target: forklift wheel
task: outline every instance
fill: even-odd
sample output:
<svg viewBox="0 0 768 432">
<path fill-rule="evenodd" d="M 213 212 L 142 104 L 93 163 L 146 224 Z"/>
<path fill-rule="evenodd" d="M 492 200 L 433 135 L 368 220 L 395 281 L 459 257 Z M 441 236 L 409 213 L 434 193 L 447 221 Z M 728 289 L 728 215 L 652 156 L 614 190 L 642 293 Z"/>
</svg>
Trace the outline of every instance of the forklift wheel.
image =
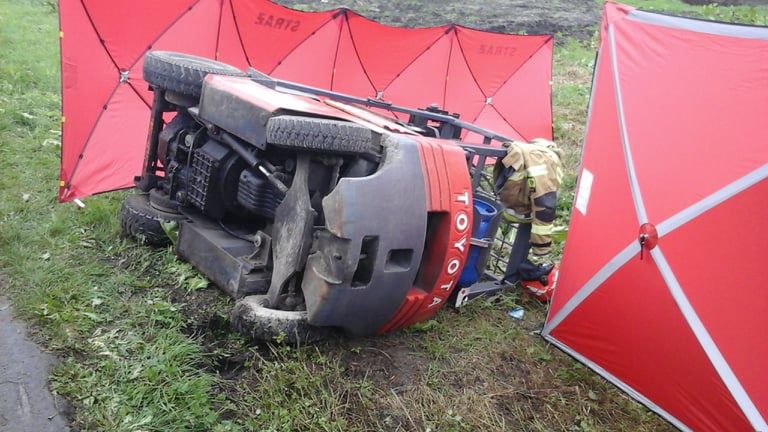
<svg viewBox="0 0 768 432">
<path fill-rule="evenodd" d="M 126 197 L 123 203 L 120 214 L 121 234 L 124 237 L 128 237 L 133 238 L 142 243 L 153 246 L 166 246 L 171 243 L 170 239 L 161 225 L 161 222 L 179 221 L 185 218 L 182 214 L 166 212 L 158 210 L 150 205 L 149 198 L 147 194 L 134 194 Z"/>
<path fill-rule="evenodd" d="M 277 342 L 292 345 L 315 342 L 325 338 L 330 333 L 328 328 L 313 326 L 308 323 L 306 311 L 288 311 L 266 308 L 267 297 L 263 295 L 251 295 L 238 300 L 231 314 L 231 323 L 237 331 L 256 340 L 268 342 Z"/>
<path fill-rule="evenodd" d="M 236 76 L 247 76 L 244 72 L 232 66 L 205 58 L 181 53 L 165 51 L 148 51 L 144 57 L 143 72 L 143 79 L 151 85 L 195 98 L 200 98 L 204 77 L 209 74 Z"/>
<path fill-rule="evenodd" d="M 304 151 L 350 154 L 369 154 L 374 155 L 380 153 L 380 146 L 369 128 L 351 122 L 308 117 L 283 115 L 271 118 L 267 121 L 266 136 L 267 142 L 278 147 L 289 148 Z"/>
</svg>

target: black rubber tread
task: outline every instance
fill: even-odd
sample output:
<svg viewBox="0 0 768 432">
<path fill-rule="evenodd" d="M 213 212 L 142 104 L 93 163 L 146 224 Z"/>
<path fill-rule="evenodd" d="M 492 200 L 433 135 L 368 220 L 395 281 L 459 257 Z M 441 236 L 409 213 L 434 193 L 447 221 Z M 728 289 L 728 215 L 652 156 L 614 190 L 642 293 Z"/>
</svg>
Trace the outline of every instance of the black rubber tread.
<svg viewBox="0 0 768 432">
<path fill-rule="evenodd" d="M 349 122 L 309 117 L 284 115 L 268 119 L 266 131 L 266 139 L 268 143 L 280 147 L 298 149 L 319 152 L 354 154 L 378 154 L 381 146 L 374 142 L 374 132 L 364 126 Z"/>
<path fill-rule="evenodd" d="M 132 238 L 141 243 L 153 246 L 166 246 L 172 242 L 161 226 L 161 222 L 179 221 L 185 218 L 182 214 L 177 214 L 160 211 L 150 206 L 148 195 L 144 194 L 134 194 L 126 197 L 122 205 L 120 213 L 121 236 Z"/>
<path fill-rule="evenodd" d="M 200 97 L 204 78 L 209 74 L 233 76 L 247 76 L 244 72 L 230 65 L 205 58 L 181 53 L 166 51 L 150 51 L 145 54 L 143 68 L 143 77 L 145 81 L 152 85 L 196 98 Z"/>
<path fill-rule="evenodd" d="M 327 328 L 309 325 L 306 311 L 288 311 L 266 308 L 267 300 L 266 295 L 250 295 L 237 301 L 231 313 L 231 323 L 234 329 L 242 334 L 255 340 L 267 342 L 278 342 L 290 345 L 295 345 L 315 342 L 327 337 L 331 331 Z"/>
</svg>

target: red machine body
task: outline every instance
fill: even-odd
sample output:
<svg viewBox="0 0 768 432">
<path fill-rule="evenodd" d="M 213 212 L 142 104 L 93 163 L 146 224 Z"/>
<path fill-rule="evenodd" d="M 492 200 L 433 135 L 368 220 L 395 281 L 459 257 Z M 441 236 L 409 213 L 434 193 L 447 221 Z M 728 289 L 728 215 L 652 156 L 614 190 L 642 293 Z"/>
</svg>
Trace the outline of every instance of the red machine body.
<svg viewBox="0 0 768 432">
<path fill-rule="evenodd" d="M 314 325 L 340 327 L 354 334 L 378 334 L 396 330 L 430 318 L 442 307 L 456 285 L 468 255 L 473 225 L 473 191 L 466 153 L 458 140 L 426 137 L 391 119 L 383 117 L 368 109 L 315 95 L 270 88 L 250 78 L 210 75 L 206 78 L 199 106 L 199 117 L 248 142 L 257 142 L 259 130 L 272 118 L 285 114 L 349 121 L 366 127 L 379 134 L 386 148 L 385 156 L 377 173 L 364 178 L 341 179 L 336 189 L 323 199 L 326 229 L 340 239 L 359 245 L 366 238 L 377 238 L 377 255 L 390 255 L 403 248 L 413 251 L 405 261 L 392 266 L 378 258 L 367 285 L 362 287 L 341 283 L 342 277 L 328 275 L 328 268 L 321 257 L 308 257 L 302 285 L 310 323 Z M 398 280 L 391 275 L 394 270 L 411 272 Z M 358 245 L 343 254 L 363 254 Z M 242 118 L 254 119 L 244 127 Z"/>
<path fill-rule="evenodd" d="M 393 331 L 433 317 L 444 304 L 455 287 L 461 272 L 466 262 L 473 223 L 472 190 L 463 150 L 450 141 L 418 137 L 419 147 L 428 200 L 428 208 L 432 225 L 429 231 L 421 269 L 415 284 L 408 292 L 400 308 L 387 324 L 380 329 L 378 333 Z"/>
</svg>

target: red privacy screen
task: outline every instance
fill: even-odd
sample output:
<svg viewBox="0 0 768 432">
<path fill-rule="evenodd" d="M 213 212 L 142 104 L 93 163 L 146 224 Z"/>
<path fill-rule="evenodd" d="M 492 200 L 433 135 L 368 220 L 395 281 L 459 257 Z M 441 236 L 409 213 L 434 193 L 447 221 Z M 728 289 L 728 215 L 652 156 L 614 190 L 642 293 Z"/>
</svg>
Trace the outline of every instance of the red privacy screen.
<svg viewBox="0 0 768 432">
<path fill-rule="evenodd" d="M 455 25 L 416 29 L 385 26 L 345 9 L 317 12 L 301 12 L 264 0 L 140 0 L 117 2 L 94 0 L 60 0 L 62 73 L 63 135 L 59 198 L 63 201 L 132 186 L 134 176 L 140 174 L 147 133 L 151 95 L 141 73 L 144 53 L 148 50 L 172 50 L 212 58 L 243 68 L 251 67 L 275 77 L 358 96 L 377 98 L 414 108 L 435 103 L 469 121 L 515 139 L 551 138 L 551 73 L 553 38 L 548 35 L 523 36 L 483 32 Z M 469 142 L 480 139 L 467 135 Z"/>
<path fill-rule="evenodd" d="M 724 24 L 651 13 L 612 3 L 606 3 L 579 180 L 560 275 L 543 335 L 684 431 L 767 431 L 768 400 L 768 300 L 765 283 L 768 273 L 765 262 L 768 174 L 768 28 Z"/>
</svg>

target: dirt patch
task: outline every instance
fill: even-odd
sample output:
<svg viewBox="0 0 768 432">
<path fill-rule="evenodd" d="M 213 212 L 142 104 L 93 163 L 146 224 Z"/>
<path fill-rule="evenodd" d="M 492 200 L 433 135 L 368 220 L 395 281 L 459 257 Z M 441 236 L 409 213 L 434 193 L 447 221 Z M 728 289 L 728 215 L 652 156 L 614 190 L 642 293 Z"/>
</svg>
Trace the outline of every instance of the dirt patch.
<svg viewBox="0 0 768 432">
<path fill-rule="evenodd" d="M 170 294 L 169 299 L 180 307 L 181 312 L 187 321 L 187 333 L 194 335 L 207 336 L 211 333 L 229 332 L 228 310 L 227 297 L 213 286 L 207 288 L 195 290 L 188 290 L 182 287 L 168 287 Z"/>
<path fill-rule="evenodd" d="M 581 38 L 588 38 L 592 36 L 600 17 L 601 4 L 592 0 L 554 0 L 543 2 L 533 2 L 529 0 L 497 0 L 475 1 L 448 0 L 441 2 L 431 2 L 419 0 L 392 2 L 386 0 L 320 1 L 282 0 L 278 3 L 304 10 L 325 10 L 345 6 L 367 17 L 389 25 L 412 27 L 425 27 L 438 26 L 448 23 L 455 23 L 473 28 L 496 32 L 534 34 L 559 34 Z"/>
<path fill-rule="evenodd" d="M 337 334 L 317 345 L 299 348 L 258 343 L 249 344 L 231 330 L 228 319 L 232 301 L 213 287 L 193 291 L 169 287 L 170 298 L 189 320 L 185 332 L 197 339 L 213 361 L 208 367 L 221 378 L 217 389 L 236 405 L 221 408 L 223 419 L 239 419 L 245 410 L 259 409 L 252 418 L 260 425 L 288 424 L 300 417 L 307 425 L 327 418 L 308 419 L 306 410 L 332 414 L 347 427 L 356 430 L 423 430 L 430 427 L 436 430 L 522 430 L 538 425 L 548 430 L 580 430 L 596 425 L 616 425 L 615 415 L 634 422 L 627 400 L 609 385 L 541 341 L 537 333 L 545 312 L 543 305 L 524 297 L 518 302 L 528 310 L 524 320 L 511 320 L 504 312 L 505 304 L 488 301 L 488 309 L 476 310 L 469 315 L 445 312 L 439 316 L 436 328 L 424 331 L 408 331 L 376 337 L 356 338 Z M 637 430 L 667 430 L 666 425 L 658 419 L 646 416 Z M 471 326 L 470 322 L 488 321 L 490 328 Z M 574 375 L 566 380 L 563 371 Z"/>
<path fill-rule="evenodd" d="M 253 358 L 253 353 L 243 349 L 243 343 L 236 338 L 231 337 L 234 332 L 230 324 L 229 315 L 233 302 L 212 285 L 207 288 L 195 290 L 190 290 L 180 287 L 168 287 L 170 294 L 169 299 L 179 307 L 181 314 L 186 318 L 185 334 L 198 340 L 204 352 L 211 355 L 213 362 L 211 366 L 215 372 L 225 379 L 231 379 L 237 376 L 241 367 L 245 363 Z"/>
<path fill-rule="evenodd" d="M 255 360 L 274 361 L 275 356 L 268 346 L 262 343 L 243 344 L 243 340 L 237 337 L 230 324 L 229 315 L 234 302 L 212 285 L 208 288 L 190 291 L 180 287 L 168 286 L 169 300 L 178 306 L 187 323 L 184 329 L 186 334 L 197 339 L 204 351 L 212 355 L 216 372 L 224 379 L 235 380 L 239 379 L 245 364 L 252 368 Z M 369 379 L 377 385 L 397 392 L 406 390 L 423 371 L 421 364 L 425 364 L 426 360 L 420 360 L 412 341 L 401 335 L 390 335 L 368 338 L 354 338 L 335 333 L 325 344 L 334 352 L 345 367 L 349 376 L 356 379 Z"/>
<path fill-rule="evenodd" d="M 359 340 L 344 338 L 339 340 L 341 362 L 346 365 L 349 376 L 355 379 L 370 379 L 377 387 L 391 390 L 397 393 L 409 390 L 424 372 L 424 366 L 427 362 L 408 340 L 399 335 L 386 335 L 380 337 L 360 339 Z"/>
</svg>

